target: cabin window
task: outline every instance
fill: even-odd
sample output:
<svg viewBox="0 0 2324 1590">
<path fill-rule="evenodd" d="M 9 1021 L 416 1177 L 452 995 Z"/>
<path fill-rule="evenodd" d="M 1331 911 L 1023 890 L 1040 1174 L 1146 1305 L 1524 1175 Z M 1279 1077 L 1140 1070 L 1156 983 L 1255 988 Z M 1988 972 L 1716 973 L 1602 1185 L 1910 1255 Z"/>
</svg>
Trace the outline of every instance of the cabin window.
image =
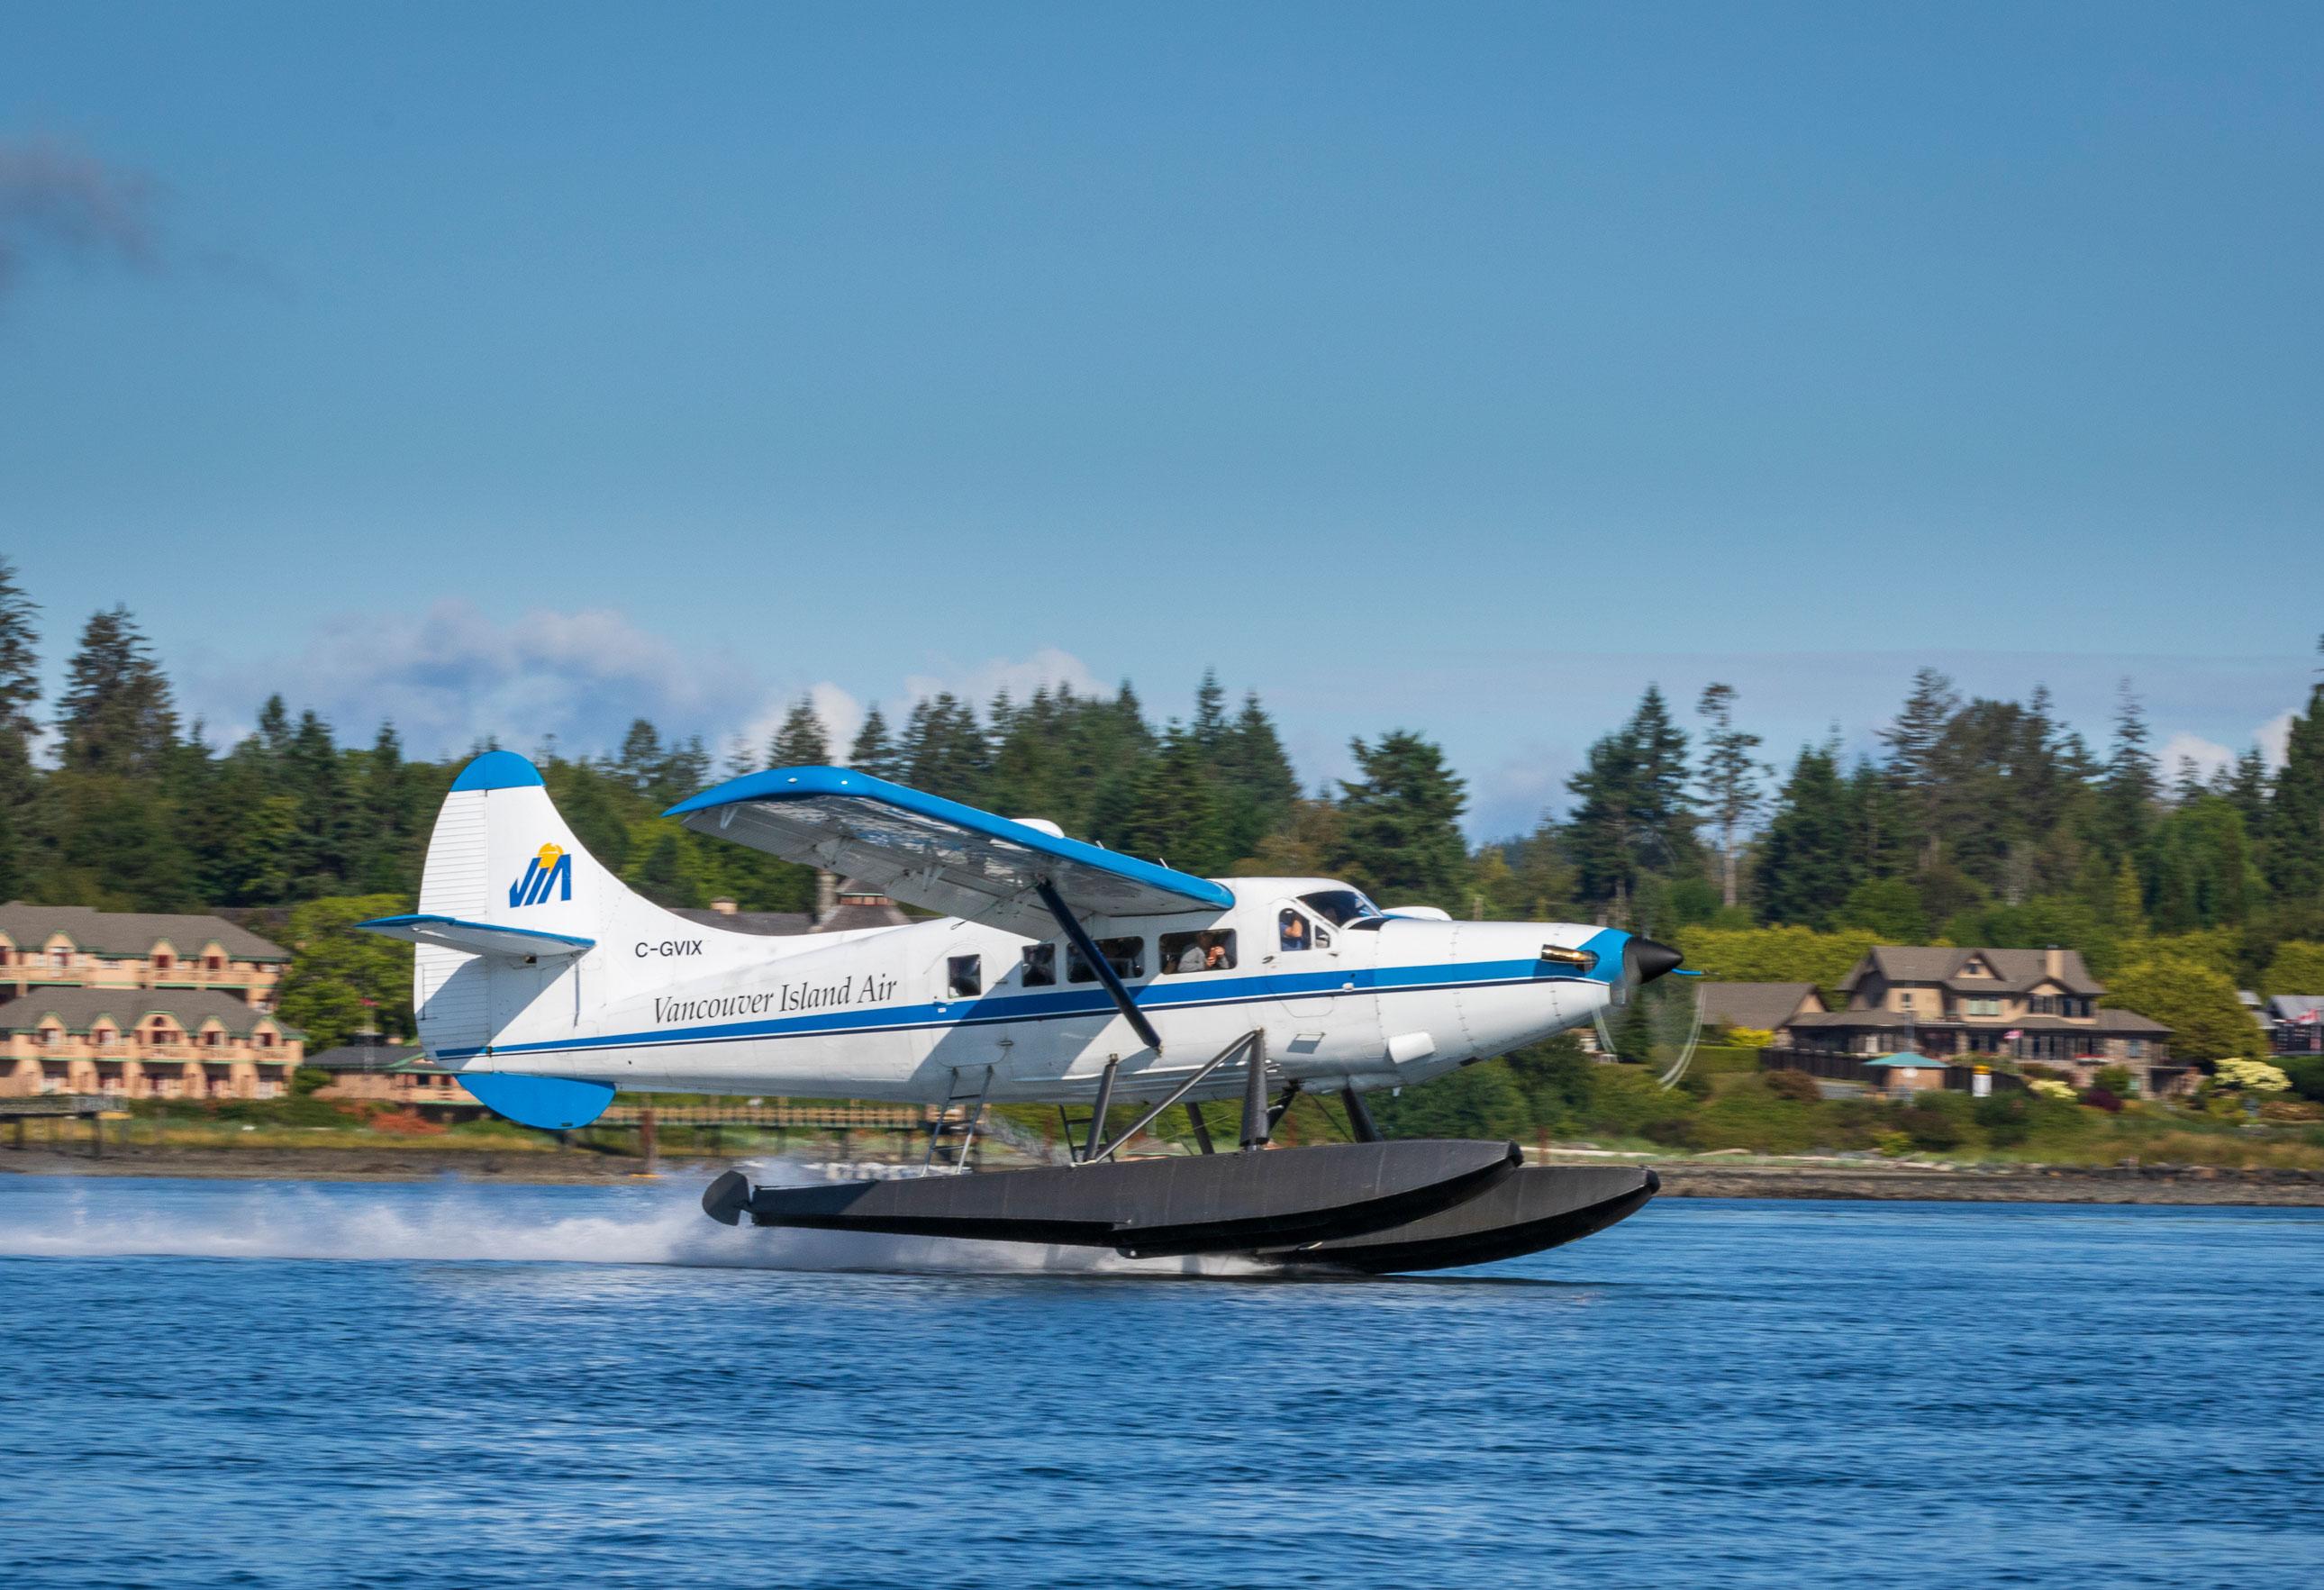
<svg viewBox="0 0 2324 1590">
<path fill-rule="evenodd" d="M 1300 896 L 1300 901 L 1334 926 L 1344 926 L 1360 919 L 1379 917 L 1383 914 L 1369 899 L 1357 891 L 1345 889 L 1322 892 Z"/>
<path fill-rule="evenodd" d="M 1054 943 L 1036 943 L 1023 948 L 1020 985 L 1027 987 L 1055 985 L 1056 981 L 1056 951 Z"/>
<path fill-rule="evenodd" d="M 1127 981 L 1143 976 L 1143 938 L 1137 937 L 1097 939 L 1097 948 L 1119 978 Z M 1095 981 L 1096 972 L 1084 959 L 1078 948 L 1071 948 L 1068 959 L 1068 980 L 1074 983 Z"/>
<path fill-rule="evenodd" d="M 1231 929 L 1162 935 L 1159 941 L 1159 967 L 1167 975 L 1231 970 L 1236 965 L 1235 935 Z"/>
<path fill-rule="evenodd" d="M 980 955 L 949 957 L 946 987 L 950 996 L 955 998 L 974 998 L 982 994 L 982 988 Z"/>
</svg>

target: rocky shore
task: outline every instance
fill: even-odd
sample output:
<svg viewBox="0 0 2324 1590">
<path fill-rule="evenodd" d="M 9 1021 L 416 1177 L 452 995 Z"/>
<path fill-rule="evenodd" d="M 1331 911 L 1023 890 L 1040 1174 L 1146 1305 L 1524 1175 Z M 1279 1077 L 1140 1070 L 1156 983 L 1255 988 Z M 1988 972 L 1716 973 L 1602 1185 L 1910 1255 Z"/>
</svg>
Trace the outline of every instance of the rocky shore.
<svg viewBox="0 0 2324 1590">
<path fill-rule="evenodd" d="M 1725 1165 L 1681 1160 L 1656 1163 L 1664 1197 L 1811 1199 L 1871 1199 L 2119 1204 L 2324 1206 L 2324 1173 L 2295 1169 L 2242 1169 L 2164 1165 L 2132 1167 L 2034 1166 L 1928 1168 L 1816 1168 Z"/>
</svg>

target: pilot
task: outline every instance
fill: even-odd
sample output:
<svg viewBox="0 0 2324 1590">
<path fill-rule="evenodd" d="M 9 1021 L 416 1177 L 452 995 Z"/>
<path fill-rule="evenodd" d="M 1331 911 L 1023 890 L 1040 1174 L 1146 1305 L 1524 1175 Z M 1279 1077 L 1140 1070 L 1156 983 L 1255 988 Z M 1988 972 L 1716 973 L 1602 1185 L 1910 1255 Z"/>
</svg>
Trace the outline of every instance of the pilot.
<svg viewBox="0 0 2324 1590">
<path fill-rule="evenodd" d="M 1304 950 L 1310 946 L 1305 918 L 1296 911 L 1286 908 L 1280 914 L 1280 947 L 1284 951 Z"/>
</svg>

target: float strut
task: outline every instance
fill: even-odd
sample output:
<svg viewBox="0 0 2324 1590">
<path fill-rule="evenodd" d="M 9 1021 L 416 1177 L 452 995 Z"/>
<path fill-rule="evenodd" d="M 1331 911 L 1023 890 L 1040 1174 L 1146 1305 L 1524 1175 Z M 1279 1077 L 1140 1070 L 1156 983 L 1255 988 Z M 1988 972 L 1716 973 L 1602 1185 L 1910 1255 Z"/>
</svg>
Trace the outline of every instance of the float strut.
<svg viewBox="0 0 2324 1590">
<path fill-rule="evenodd" d="M 1360 1142 L 1380 1142 L 1380 1134 L 1360 1093 L 1352 1087 L 1342 1090 L 1342 1098 L 1354 1140 Z"/>
<path fill-rule="evenodd" d="M 1210 1154 L 1215 1151 L 1200 1105 L 1189 1099 L 1184 1105 L 1194 1138 L 1202 1154 Z M 21 1134 L 22 1122 L 20 1117 L 19 1129 Z"/>
<path fill-rule="evenodd" d="M 1284 1093 L 1270 1110 L 1268 1118 L 1268 1124 L 1270 1135 L 1302 1090 L 1303 1085 L 1299 1079 L 1293 1079 L 1287 1083 Z"/>
<path fill-rule="evenodd" d="M 1255 1031 L 1250 1037 L 1240 1147 L 1246 1151 L 1265 1148 L 1269 1137 L 1269 1123 L 1266 1078 L 1265 1032 Z"/>
<path fill-rule="evenodd" d="M 1035 886 L 1038 894 L 1074 948 L 1103 985 L 1122 1015 L 1146 1046 L 1158 1052 L 1163 1049 L 1159 1036 L 1143 1011 L 1138 1006 L 1110 961 L 1105 957 L 1049 882 L 1043 880 Z"/>
<path fill-rule="evenodd" d="M 1120 1061 L 1117 1056 L 1109 1058 L 1102 1074 L 1089 1126 L 1087 1141 L 1082 1157 L 1083 1163 L 1098 1158 L 1098 1147 L 1102 1139 L 1105 1119 L 1110 1107 Z"/>
<path fill-rule="evenodd" d="M 1087 1158 L 1093 1161 L 1107 1159 L 1170 1107 L 1177 1103 L 1245 1046 L 1260 1041 L 1260 1034 L 1255 1031 L 1227 1047 L 1145 1113 L 1130 1126 L 1101 1149 L 1093 1151 Z M 1204 1152 L 1209 1151 L 1207 1134 L 1204 1132 Z M 1194 1115 L 1194 1107 L 1190 1104 L 1189 1110 L 1200 1127 L 1198 1115 Z M 1096 1138 L 1093 1125 L 1093 1141 Z"/>
</svg>

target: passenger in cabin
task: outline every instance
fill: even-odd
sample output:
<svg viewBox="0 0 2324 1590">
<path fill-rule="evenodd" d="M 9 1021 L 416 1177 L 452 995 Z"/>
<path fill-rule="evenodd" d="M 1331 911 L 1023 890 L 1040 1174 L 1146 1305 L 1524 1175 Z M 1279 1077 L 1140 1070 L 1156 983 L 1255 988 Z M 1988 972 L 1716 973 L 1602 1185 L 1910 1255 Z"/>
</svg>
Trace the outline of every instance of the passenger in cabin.
<svg viewBox="0 0 2324 1590">
<path fill-rule="evenodd" d="M 1305 920 L 1298 911 L 1286 908 L 1280 912 L 1280 947 L 1285 951 L 1305 950 L 1310 947 Z"/>
<path fill-rule="evenodd" d="M 1226 945 L 1214 938 L 1205 935 L 1209 941 L 1205 951 L 1203 969 L 1207 971 L 1230 970 L 1234 963 Z"/>
<path fill-rule="evenodd" d="M 1056 985 L 1056 946 L 1048 943 L 1037 943 L 1026 947 L 1022 952 L 1023 966 L 1021 986 L 1047 986 Z"/>
<path fill-rule="evenodd" d="M 1208 969 L 1205 953 L 1201 935 L 1190 938 L 1178 957 L 1173 969 L 1179 973 L 1193 973 Z"/>
</svg>

